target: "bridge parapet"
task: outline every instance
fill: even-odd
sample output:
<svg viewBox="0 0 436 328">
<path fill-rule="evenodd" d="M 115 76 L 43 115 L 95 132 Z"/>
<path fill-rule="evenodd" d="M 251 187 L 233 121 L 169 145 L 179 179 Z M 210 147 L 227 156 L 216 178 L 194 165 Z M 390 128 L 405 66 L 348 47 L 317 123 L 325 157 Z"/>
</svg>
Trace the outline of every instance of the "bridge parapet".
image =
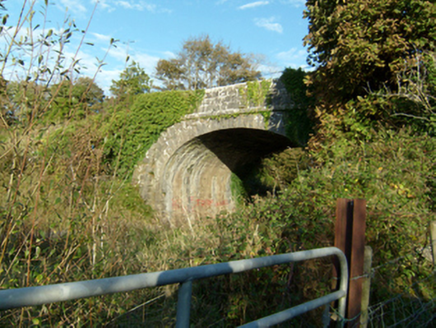
<svg viewBox="0 0 436 328">
<path fill-rule="evenodd" d="M 293 103 L 280 80 L 268 80 L 264 82 L 271 83 L 262 103 L 253 103 L 249 98 L 247 90 L 249 84 L 243 83 L 227 86 L 217 87 L 205 90 L 205 94 L 202 102 L 198 108 L 194 113 L 186 115 L 184 119 L 195 119 L 203 117 L 223 115 L 231 115 L 247 113 L 251 113 L 255 111 L 282 111 L 287 110 L 293 106 Z M 262 82 L 257 81 L 248 83 L 256 83 L 260 86 Z"/>
</svg>

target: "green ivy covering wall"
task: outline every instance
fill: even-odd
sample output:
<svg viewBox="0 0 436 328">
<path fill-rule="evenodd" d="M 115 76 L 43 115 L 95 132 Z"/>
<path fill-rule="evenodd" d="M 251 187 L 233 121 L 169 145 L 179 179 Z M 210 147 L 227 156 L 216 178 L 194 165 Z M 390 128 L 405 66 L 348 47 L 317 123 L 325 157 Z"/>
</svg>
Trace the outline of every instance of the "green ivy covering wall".
<svg viewBox="0 0 436 328">
<path fill-rule="evenodd" d="M 117 173 L 122 175 L 126 174 L 131 175 L 136 164 L 142 158 L 153 143 L 157 141 L 162 132 L 171 126 L 179 122 L 184 115 L 191 113 L 200 105 L 204 95 L 204 90 L 199 90 L 195 91 L 170 91 L 155 93 L 142 94 L 136 97 L 131 108 L 127 109 L 121 110 L 113 115 L 109 123 L 104 127 L 106 136 L 105 149 L 105 160 L 112 163 L 111 167 L 117 167 Z"/>
<path fill-rule="evenodd" d="M 242 87 L 238 90 L 240 94 L 243 99 L 243 103 L 246 108 L 255 107 L 260 107 L 264 105 L 264 104 L 268 105 L 268 96 L 271 86 L 272 80 L 263 80 L 261 81 L 252 81 L 246 82 L 246 87 Z"/>
</svg>

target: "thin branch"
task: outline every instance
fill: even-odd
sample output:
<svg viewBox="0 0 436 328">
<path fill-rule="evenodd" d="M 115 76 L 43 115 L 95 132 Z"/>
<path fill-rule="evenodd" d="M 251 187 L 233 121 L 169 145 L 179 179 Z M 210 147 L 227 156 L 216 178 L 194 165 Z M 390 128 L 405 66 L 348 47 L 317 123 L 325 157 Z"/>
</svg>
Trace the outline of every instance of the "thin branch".
<svg viewBox="0 0 436 328">
<path fill-rule="evenodd" d="M 395 113 L 391 115 L 394 116 L 402 116 L 416 119 L 421 120 L 428 121 L 426 122 L 431 122 L 431 120 L 429 118 L 417 116 L 415 115 L 404 113 Z"/>
</svg>

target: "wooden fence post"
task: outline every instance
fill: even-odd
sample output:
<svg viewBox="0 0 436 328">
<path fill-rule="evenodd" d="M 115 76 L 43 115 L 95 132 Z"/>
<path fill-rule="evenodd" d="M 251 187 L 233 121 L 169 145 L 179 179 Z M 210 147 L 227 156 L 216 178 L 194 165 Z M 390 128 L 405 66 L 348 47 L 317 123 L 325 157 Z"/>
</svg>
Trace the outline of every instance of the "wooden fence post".
<svg viewBox="0 0 436 328">
<path fill-rule="evenodd" d="M 433 261 L 433 265 L 436 266 L 436 221 L 434 221 L 430 223 L 430 238 L 432 251 Z"/>
<path fill-rule="evenodd" d="M 351 320 L 347 322 L 347 327 L 355 327 L 360 321 L 362 290 L 364 259 L 365 240 L 366 218 L 366 201 L 362 199 L 349 200 L 349 199 L 337 199 L 336 215 L 335 238 L 335 246 L 342 250 L 347 258 L 349 269 L 349 285 L 347 299 L 347 303 L 346 318 Z M 339 270 L 335 269 L 336 277 Z"/>
<path fill-rule="evenodd" d="M 365 276 L 362 287 L 362 296 L 361 315 L 360 320 L 361 328 L 366 328 L 368 323 L 369 318 L 368 307 L 369 309 L 370 292 L 371 276 L 372 258 L 373 252 L 371 246 L 365 246 L 364 257 L 364 272 L 363 272 Z"/>
</svg>

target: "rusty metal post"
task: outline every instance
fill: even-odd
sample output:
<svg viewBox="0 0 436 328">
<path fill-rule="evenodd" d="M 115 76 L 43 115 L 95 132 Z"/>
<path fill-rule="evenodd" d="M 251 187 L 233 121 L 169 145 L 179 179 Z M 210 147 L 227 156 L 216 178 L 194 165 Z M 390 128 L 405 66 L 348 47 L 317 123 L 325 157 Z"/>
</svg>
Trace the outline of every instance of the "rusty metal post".
<svg viewBox="0 0 436 328">
<path fill-rule="evenodd" d="M 366 229 L 366 200 L 362 199 L 354 199 L 352 226 L 351 247 L 350 272 L 349 297 L 348 298 L 348 310 L 347 308 L 348 319 L 354 319 L 348 323 L 348 327 L 355 327 L 360 321 L 362 293 L 362 284 L 364 280 L 363 274 L 364 270 L 365 231 Z"/>
<path fill-rule="evenodd" d="M 346 256 L 348 261 L 350 276 L 347 303 L 346 319 L 351 320 L 346 323 L 348 327 L 356 326 L 360 320 L 362 292 L 365 240 L 366 218 L 366 201 L 362 199 L 357 199 L 353 200 L 347 199 L 337 199 L 335 235 L 335 246 L 342 250 Z M 339 270 L 335 269 L 336 273 Z"/>
</svg>

